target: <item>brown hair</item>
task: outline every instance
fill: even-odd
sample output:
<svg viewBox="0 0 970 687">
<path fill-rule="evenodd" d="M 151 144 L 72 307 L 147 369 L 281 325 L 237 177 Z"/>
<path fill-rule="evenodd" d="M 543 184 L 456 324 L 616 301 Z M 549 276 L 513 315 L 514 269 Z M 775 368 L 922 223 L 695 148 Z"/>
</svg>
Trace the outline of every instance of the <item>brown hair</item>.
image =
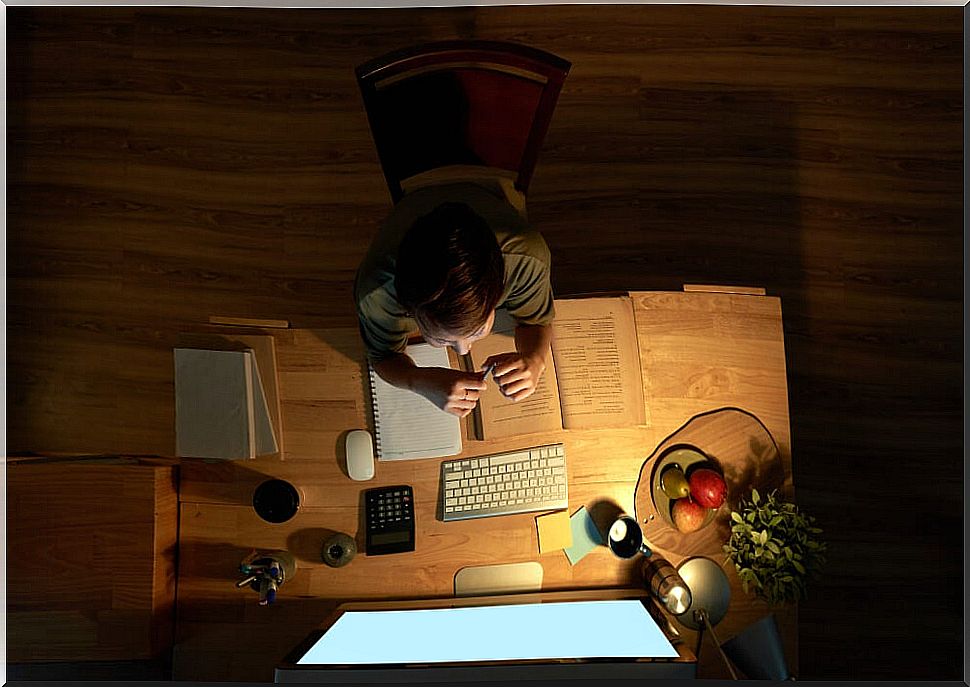
<svg viewBox="0 0 970 687">
<path fill-rule="evenodd" d="M 444 203 L 414 222 L 399 245 L 394 283 L 398 300 L 415 318 L 421 328 L 464 335 L 470 334 L 483 324 L 493 310 L 498 306 L 504 290 L 504 260 L 494 234 L 482 218 L 464 203 Z"/>
</svg>

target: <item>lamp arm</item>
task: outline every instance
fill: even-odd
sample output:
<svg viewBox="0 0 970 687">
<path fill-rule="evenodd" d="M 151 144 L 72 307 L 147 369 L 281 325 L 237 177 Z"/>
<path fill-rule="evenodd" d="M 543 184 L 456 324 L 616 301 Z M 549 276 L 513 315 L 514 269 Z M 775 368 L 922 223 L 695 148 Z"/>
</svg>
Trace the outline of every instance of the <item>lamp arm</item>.
<svg viewBox="0 0 970 687">
<path fill-rule="evenodd" d="M 737 674 L 728 658 L 721 647 L 720 642 L 709 619 L 705 609 L 701 609 L 695 612 L 702 620 L 705 626 L 710 633 L 713 642 L 730 673 L 733 680 L 739 680 Z M 700 642 L 697 647 L 700 648 Z"/>
</svg>

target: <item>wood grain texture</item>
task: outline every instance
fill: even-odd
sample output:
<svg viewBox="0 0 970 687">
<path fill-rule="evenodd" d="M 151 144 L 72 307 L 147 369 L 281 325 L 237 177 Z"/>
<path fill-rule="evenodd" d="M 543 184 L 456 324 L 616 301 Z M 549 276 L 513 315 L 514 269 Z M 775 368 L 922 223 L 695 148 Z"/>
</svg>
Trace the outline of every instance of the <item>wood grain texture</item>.
<svg viewBox="0 0 970 687">
<path fill-rule="evenodd" d="M 7 542 L 10 552 L 8 578 L 12 591 L 7 607 L 10 629 L 6 637 L 10 662 L 153 659 L 167 654 L 173 645 L 178 514 L 175 466 L 74 462 L 38 464 L 26 461 L 7 465 Z"/>
<path fill-rule="evenodd" d="M 367 10 L 294 10 L 119 8 L 7 8 L 7 270 L 8 450 L 172 453 L 171 350 L 178 332 L 215 314 L 288 321 L 300 328 L 353 326 L 352 274 L 390 203 L 352 73 L 354 66 L 394 48 L 432 40 L 475 38 L 518 41 L 558 54 L 572 62 L 530 189 L 529 216 L 552 250 L 554 289 L 560 294 L 613 290 L 680 290 L 683 283 L 762 286 L 782 300 L 791 415 L 792 458 L 798 502 L 821 521 L 831 551 L 825 575 L 799 609 L 799 663 L 802 679 L 960 678 L 962 453 L 962 15 L 959 7 L 854 7 L 561 6 Z M 354 419 L 358 408 L 293 401 L 290 408 L 308 424 L 322 412 Z M 733 381 L 713 373 L 696 381 L 695 393 L 717 394 Z M 922 517 L 898 517 L 886 509 L 901 500 L 921 504 Z M 212 656 L 213 674 L 233 660 Z"/>
<path fill-rule="evenodd" d="M 179 634 L 174 673 L 178 679 L 215 680 L 212 663 L 196 659 L 207 652 L 230 652 L 254 633 L 243 611 L 256 597 L 229 584 L 234 570 L 250 550 L 289 549 L 297 558 L 297 575 L 283 586 L 278 598 L 294 603 L 302 598 L 359 599 L 446 597 L 453 593 L 455 573 L 468 566 L 534 561 L 543 565 L 543 590 L 638 585 L 638 561 L 619 561 L 603 546 L 573 568 L 561 551 L 539 554 L 534 513 L 452 523 L 440 521 L 440 460 L 380 462 L 373 481 L 362 483 L 347 479 L 343 442 L 349 429 L 370 427 L 364 348 L 354 329 L 288 330 L 271 332 L 277 349 L 284 428 L 284 456 L 264 456 L 245 462 L 182 461 L 179 590 Z M 672 433 L 695 413 L 741 404 L 760 414 L 779 439 L 779 450 L 770 454 L 781 485 L 791 483 L 786 381 L 781 314 L 777 298 L 717 293 L 632 293 L 635 327 L 645 354 L 644 396 L 650 423 L 631 428 L 554 431 L 483 441 L 465 441 L 461 457 L 557 442 L 564 443 L 569 467 L 569 513 L 585 505 L 604 531 L 619 511 L 634 513 L 634 495 L 643 463 L 660 438 Z M 367 489 L 407 483 L 415 495 L 416 551 L 387 557 L 358 556 L 349 566 L 333 569 L 321 563 L 321 544 L 333 531 L 351 534 L 364 552 L 363 493 Z M 273 526 L 261 520 L 251 506 L 254 488 L 269 478 L 286 479 L 301 492 L 301 509 L 291 521 Z M 733 635 L 765 611 L 764 605 L 744 595 L 733 569 L 727 572 L 735 588 L 732 612 L 720 629 Z M 685 550 L 660 532 L 649 544 L 675 565 L 694 553 L 723 557 L 711 536 Z M 218 645 L 195 625 L 221 621 L 218 612 L 238 621 L 235 634 Z M 793 669 L 797 669 L 796 608 L 778 614 Z M 700 676 L 718 676 L 724 672 L 716 654 L 700 652 Z M 673 339 L 655 335 L 675 318 L 687 333 Z M 231 672 L 232 679 L 267 679 L 273 674 L 268 663 L 257 675 Z M 287 633 L 313 629 L 309 619 L 288 621 Z M 703 379 L 725 377 L 714 392 Z M 758 374 L 736 373 L 744 362 Z M 652 384 L 655 379 L 668 380 L 662 391 Z M 731 351 L 731 355 L 713 356 L 711 350 Z M 749 434 L 742 432 L 743 450 Z"/>
</svg>

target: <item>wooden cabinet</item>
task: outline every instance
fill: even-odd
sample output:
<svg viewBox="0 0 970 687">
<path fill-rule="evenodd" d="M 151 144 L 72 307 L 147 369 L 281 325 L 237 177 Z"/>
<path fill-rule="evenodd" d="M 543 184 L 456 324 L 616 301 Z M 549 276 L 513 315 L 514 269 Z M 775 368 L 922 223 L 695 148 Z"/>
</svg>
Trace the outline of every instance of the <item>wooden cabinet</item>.
<svg viewBox="0 0 970 687">
<path fill-rule="evenodd" d="M 75 460 L 8 460 L 6 464 L 7 513 L 7 662 L 135 660 L 154 658 L 171 649 L 173 638 L 178 516 L 176 465 L 125 458 L 107 461 Z"/>
</svg>

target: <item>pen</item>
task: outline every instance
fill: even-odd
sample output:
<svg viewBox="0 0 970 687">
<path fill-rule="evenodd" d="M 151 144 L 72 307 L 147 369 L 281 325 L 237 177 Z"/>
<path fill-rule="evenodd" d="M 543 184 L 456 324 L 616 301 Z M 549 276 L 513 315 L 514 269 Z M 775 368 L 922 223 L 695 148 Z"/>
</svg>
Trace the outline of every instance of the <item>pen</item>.
<svg viewBox="0 0 970 687">
<path fill-rule="evenodd" d="M 241 588 L 257 579 L 257 575 L 250 575 L 249 577 L 241 581 L 236 583 L 236 588 Z"/>
<path fill-rule="evenodd" d="M 482 377 L 482 381 L 485 381 L 489 373 L 492 372 L 495 366 L 495 363 L 491 363 L 485 366 L 484 366 L 481 373 Z"/>
</svg>

